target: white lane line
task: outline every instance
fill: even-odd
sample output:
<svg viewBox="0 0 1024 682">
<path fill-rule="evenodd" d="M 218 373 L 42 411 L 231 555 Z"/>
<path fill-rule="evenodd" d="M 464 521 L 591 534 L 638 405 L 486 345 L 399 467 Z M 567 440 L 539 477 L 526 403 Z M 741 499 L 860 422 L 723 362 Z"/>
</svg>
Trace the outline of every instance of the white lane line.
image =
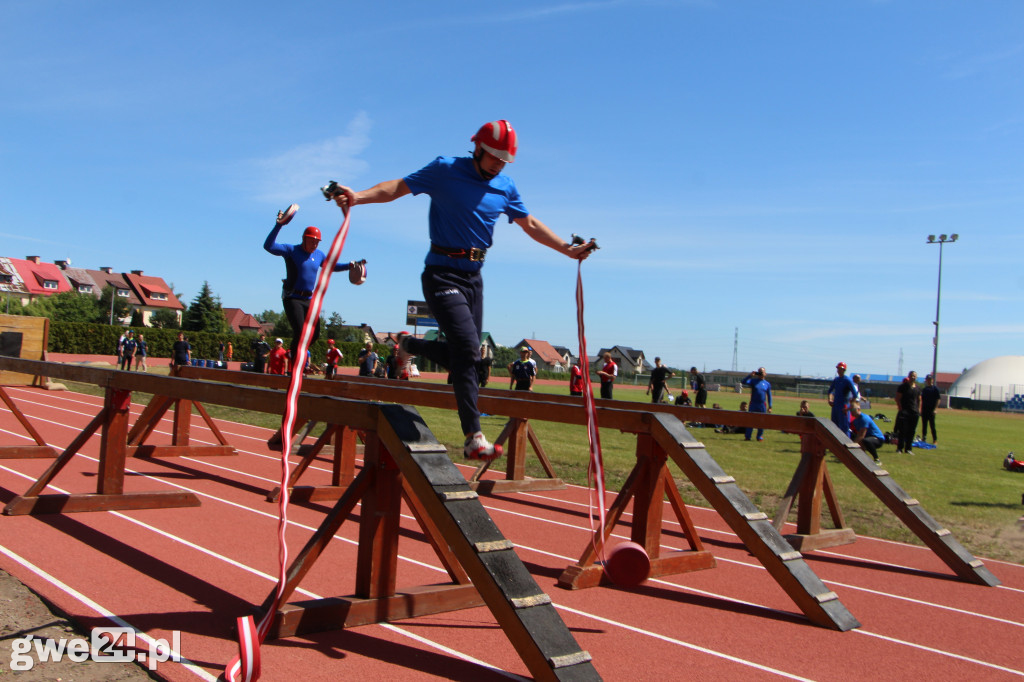
<svg viewBox="0 0 1024 682">
<path fill-rule="evenodd" d="M 71 587 L 6 547 L 0 544 L 0 552 L 30 571 L 42 579 L 78 601 L 109 621 L 120 627 L 130 628 L 151 647 L 155 644 L 155 640 L 145 633 L 88 597 Z M 180 653 L 171 649 L 175 657 L 180 657 L 178 663 L 198 677 L 209 682 L 215 682 L 218 678 L 212 675 Z M 176 662 L 172 660 L 165 661 L 164 665 Z"/>
<path fill-rule="evenodd" d="M 882 596 L 887 596 L 928 606 L 945 609 L 967 615 L 974 615 L 983 618 L 988 618 L 1014 625 L 1022 625 L 1022 624 L 993 617 L 965 611 L 951 607 L 946 607 L 931 603 L 881 592 L 866 588 L 862 588 L 841 583 L 833 582 L 833 584 L 842 585 L 851 589 L 856 589 Z M 954 657 L 976 662 L 981 665 L 993 666 L 1001 669 L 1001 667 L 994 664 L 990 664 L 956 654 L 908 642 L 887 637 L 882 634 L 877 636 L 896 642 L 902 643 L 915 648 L 919 648 Z M 761 605 L 745 602 L 720 595 L 694 590 L 696 592 L 735 602 L 757 607 L 774 612 L 780 611 Z M 203 493 L 198 493 L 178 484 L 168 482 L 161 479 L 144 474 L 139 474 L 160 482 L 187 490 L 220 501 L 225 502 L 211 495 L 207 495 Z M 763 566 L 759 564 L 749 564 L 745 562 L 724 559 L 724 561 L 747 567 L 765 570 Z M 239 504 L 231 503 L 238 507 L 274 518 L 277 516 L 249 508 Z M 520 513 L 494 508 L 495 511 L 501 511 L 512 514 L 529 518 L 535 520 L 543 520 Z M 443 569 L 427 565 L 420 562 L 403 557 L 403 559 L 443 572 Z M 556 556 L 549 553 L 522 545 L 516 545 L 527 550 L 533 551 L 552 556 Z M 559 522 L 549 521 L 549 523 L 571 527 L 581 530 L 587 530 L 579 526 L 574 526 Z M 659 582 L 679 588 L 686 589 L 685 587 L 677 585 L 673 583 L 659 580 Z M 337 538 L 353 544 L 359 543 L 335 536 Z M 298 524 L 294 524 L 302 527 L 309 528 Z M 540 496 L 529 494 L 532 496 L 543 497 Z M 542 498 L 552 501 L 550 498 Z M 572 559 L 566 558 L 566 560 L 572 561 Z M 756 666 L 759 664 L 750 663 Z M 594 616 L 596 619 L 601 617 Z M 714 531 L 721 533 L 723 531 Z"/>
<path fill-rule="evenodd" d="M 165 531 L 160 530 L 143 522 L 128 517 L 118 512 L 108 512 L 157 533 L 162 536 L 194 548 L 210 557 L 221 560 L 227 560 L 230 564 L 241 568 L 243 565 L 233 560 L 229 560 L 218 553 L 201 547 Z M 278 515 L 248 507 L 242 504 L 228 501 L 211 494 L 203 493 L 174 482 L 164 480 L 144 474 L 139 475 L 167 485 L 185 490 L 210 499 L 210 500 L 220 502 L 240 509 L 276 520 Z M 440 573 L 447 573 L 444 568 L 422 562 L 399 554 L 400 559 Z M 668 641 L 672 639 L 656 633 L 631 626 L 630 630 L 641 633 L 654 638 Z M 245 570 L 261 577 L 266 577 L 276 584 L 277 579 L 255 569 L 244 567 Z M 352 545 L 358 545 L 358 540 L 351 540 L 334 534 L 331 539 L 337 539 Z M 289 520 L 289 525 L 313 531 L 315 528 Z M 749 660 L 748 665 L 763 670 L 774 670 Z M 607 621 L 602 617 L 581 611 L 577 613 L 586 615 L 602 622 Z M 14 474 L 31 479 L 0 464 L 0 468 Z M 721 653 L 721 657 L 737 661 L 743 660 Z M 790 673 L 782 671 L 775 671 L 780 675 L 789 677 Z M 723 597 L 730 601 L 747 604 L 734 599 Z M 531 551 L 541 551 L 526 547 L 521 547 Z M 672 585 L 672 583 L 657 581 L 667 585 Z M 466 655 L 466 661 L 471 658 Z M 762 607 L 770 611 L 775 610 Z M 97 461 L 94 457 L 88 457 Z M 437 643 L 437 647 L 443 646 Z"/>
</svg>

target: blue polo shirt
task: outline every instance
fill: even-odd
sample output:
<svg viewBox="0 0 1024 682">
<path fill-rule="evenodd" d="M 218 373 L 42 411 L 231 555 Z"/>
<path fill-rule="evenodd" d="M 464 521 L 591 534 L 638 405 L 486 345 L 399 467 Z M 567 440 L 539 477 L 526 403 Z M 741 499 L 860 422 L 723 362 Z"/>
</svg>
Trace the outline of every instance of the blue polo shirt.
<svg viewBox="0 0 1024 682">
<path fill-rule="evenodd" d="M 861 428 L 867 428 L 866 436 L 872 436 L 884 442 L 885 438 L 884 434 L 878 427 L 871 417 L 866 414 L 862 413 L 853 420 L 852 427 L 855 432 L 859 432 Z"/>
<path fill-rule="evenodd" d="M 492 247 L 494 226 L 502 212 L 508 216 L 509 222 L 530 215 L 524 205 L 513 180 L 502 173 L 488 181 L 481 178 L 470 157 L 439 157 L 425 167 L 403 178 L 412 195 L 427 194 L 432 198 L 428 216 L 430 241 L 434 244 L 451 249 L 488 248 Z M 462 258 L 451 258 L 445 255 L 428 252 L 425 260 L 426 264 L 472 272 L 479 271 L 483 264 Z"/>
</svg>

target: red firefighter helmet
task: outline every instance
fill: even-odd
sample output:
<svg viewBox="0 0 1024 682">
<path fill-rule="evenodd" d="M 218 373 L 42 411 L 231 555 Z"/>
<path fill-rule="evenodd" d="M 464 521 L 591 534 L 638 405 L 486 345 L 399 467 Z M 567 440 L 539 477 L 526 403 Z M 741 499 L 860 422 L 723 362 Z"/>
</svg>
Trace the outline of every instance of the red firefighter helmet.
<svg viewBox="0 0 1024 682">
<path fill-rule="evenodd" d="M 845 362 L 839 362 L 836 366 L 837 369 L 841 369 L 846 370 L 847 366 Z"/>
<path fill-rule="evenodd" d="M 481 147 L 497 158 L 508 163 L 514 162 L 517 149 L 517 135 L 510 123 L 505 119 L 485 123 L 471 139 Z"/>
<path fill-rule="evenodd" d="M 313 226 L 308 226 L 304 231 L 302 236 L 304 240 L 307 237 L 311 237 L 317 240 L 322 240 L 321 231 L 317 227 Z"/>
</svg>

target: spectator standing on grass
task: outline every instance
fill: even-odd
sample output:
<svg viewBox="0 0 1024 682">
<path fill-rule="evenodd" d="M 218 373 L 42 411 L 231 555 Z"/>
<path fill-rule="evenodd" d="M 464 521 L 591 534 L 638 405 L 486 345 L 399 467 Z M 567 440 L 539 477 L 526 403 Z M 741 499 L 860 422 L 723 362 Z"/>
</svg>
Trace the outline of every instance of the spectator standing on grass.
<svg viewBox="0 0 1024 682">
<path fill-rule="evenodd" d="M 921 392 L 917 384 L 917 375 L 915 371 L 911 371 L 897 390 L 896 397 L 896 403 L 898 410 L 896 422 L 897 439 L 897 453 L 904 452 L 908 454 L 912 454 L 917 425 L 921 410 Z"/>
<path fill-rule="evenodd" d="M 121 370 L 132 371 L 132 364 L 137 348 L 137 343 L 134 337 L 134 333 L 131 329 L 126 332 L 126 338 L 122 348 L 122 353 Z"/>
<path fill-rule="evenodd" d="M 570 371 L 569 391 L 571 396 L 583 396 L 584 385 L 583 372 L 580 359 L 577 359 Z"/>
<path fill-rule="evenodd" d="M 125 341 L 127 337 L 127 332 L 123 331 L 118 340 L 116 346 L 116 356 L 115 367 L 120 368 L 122 364 L 123 353 L 123 349 Z"/>
<path fill-rule="evenodd" d="M 178 366 L 189 365 L 191 361 L 191 348 L 182 331 L 177 333 L 177 338 L 172 347 L 172 366 Z"/>
<path fill-rule="evenodd" d="M 532 351 L 529 347 L 524 346 L 520 348 L 520 358 L 508 365 L 508 371 L 515 391 L 531 391 L 537 375 L 537 366 L 536 361 L 531 358 Z"/>
<path fill-rule="evenodd" d="M 267 358 L 271 350 L 270 345 L 266 342 L 264 333 L 260 332 L 257 340 L 253 341 L 251 348 L 252 348 L 254 360 L 253 367 L 253 371 L 260 374 L 265 374 Z"/>
<path fill-rule="evenodd" d="M 493 357 L 491 350 L 487 344 L 482 344 L 480 348 L 480 358 L 478 362 L 477 372 L 478 376 L 478 382 L 480 387 L 486 387 L 490 377 L 493 364 Z"/>
<path fill-rule="evenodd" d="M 667 388 L 667 380 L 675 375 L 668 368 L 662 365 L 660 357 L 655 357 L 655 367 L 651 373 L 647 390 L 647 394 L 652 395 L 652 403 L 659 404 Z"/>
<path fill-rule="evenodd" d="M 921 389 L 921 419 L 922 429 L 921 440 L 926 443 L 927 437 L 927 431 L 930 424 L 933 444 L 937 444 L 937 437 L 935 423 L 935 413 L 940 400 L 941 395 L 939 390 L 935 385 L 933 374 L 927 374 L 925 380 L 925 387 Z"/>
<path fill-rule="evenodd" d="M 360 376 L 375 376 L 376 371 L 379 360 L 378 356 L 373 350 L 373 342 L 367 341 L 364 347 L 358 354 L 357 361 Z"/>
<path fill-rule="evenodd" d="M 601 380 L 600 395 L 602 399 L 612 399 L 614 383 L 616 379 L 618 371 L 618 366 L 613 360 L 610 353 L 606 351 L 602 357 L 604 364 L 597 374 Z"/>
<path fill-rule="evenodd" d="M 850 435 L 850 404 L 858 398 L 857 389 L 851 378 L 846 375 L 847 366 L 845 362 L 839 362 L 836 366 L 837 375 L 833 380 L 828 390 L 828 402 L 831 407 L 831 420 L 848 438 Z"/>
<path fill-rule="evenodd" d="M 691 386 L 695 392 L 694 407 L 702 408 L 706 406 L 707 392 L 704 374 L 699 372 L 694 365 L 690 370 Z"/>
<path fill-rule="evenodd" d="M 752 372 L 742 380 L 743 385 L 748 386 L 751 390 L 748 411 L 752 413 L 770 413 L 772 409 L 771 385 L 766 379 L 766 371 L 763 366 Z M 745 440 L 750 441 L 753 432 L 753 428 L 746 428 L 745 433 Z M 757 429 L 757 441 L 763 441 L 764 429 Z"/>
<path fill-rule="evenodd" d="M 333 379 L 336 374 L 338 364 L 343 359 L 343 355 L 336 346 L 334 339 L 328 339 L 327 343 L 328 349 L 326 355 L 326 364 L 325 379 Z"/>
<path fill-rule="evenodd" d="M 148 347 L 144 337 L 144 334 L 140 333 L 136 341 L 136 356 L 135 370 L 138 371 L 141 365 L 142 372 L 148 372 L 147 364 L 146 361 L 148 353 Z"/>
<path fill-rule="evenodd" d="M 283 346 L 283 339 L 278 337 L 275 341 L 275 345 L 268 358 L 268 373 L 276 375 L 285 375 L 289 355 L 287 350 Z"/>
</svg>

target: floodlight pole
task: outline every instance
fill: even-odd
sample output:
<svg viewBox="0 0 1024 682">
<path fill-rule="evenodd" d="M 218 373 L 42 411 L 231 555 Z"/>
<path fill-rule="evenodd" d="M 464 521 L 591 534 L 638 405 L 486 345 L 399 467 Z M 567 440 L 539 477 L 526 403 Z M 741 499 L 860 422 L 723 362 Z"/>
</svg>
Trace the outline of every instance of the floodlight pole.
<svg viewBox="0 0 1024 682">
<path fill-rule="evenodd" d="M 948 236 L 945 234 L 940 234 L 938 240 L 935 239 L 935 235 L 928 235 L 927 244 L 938 244 L 940 247 L 937 292 L 936 315 L 933 323 L 935 328 L 933 340 L 933 360 L 932 373 L 933 381 L 937 382 L 937 361 L 939 338 L 939 330 L 941 295 L 942 267 L 943 244 L 957 241 L 959 235 L 955 233 Z"/>
</svg>

